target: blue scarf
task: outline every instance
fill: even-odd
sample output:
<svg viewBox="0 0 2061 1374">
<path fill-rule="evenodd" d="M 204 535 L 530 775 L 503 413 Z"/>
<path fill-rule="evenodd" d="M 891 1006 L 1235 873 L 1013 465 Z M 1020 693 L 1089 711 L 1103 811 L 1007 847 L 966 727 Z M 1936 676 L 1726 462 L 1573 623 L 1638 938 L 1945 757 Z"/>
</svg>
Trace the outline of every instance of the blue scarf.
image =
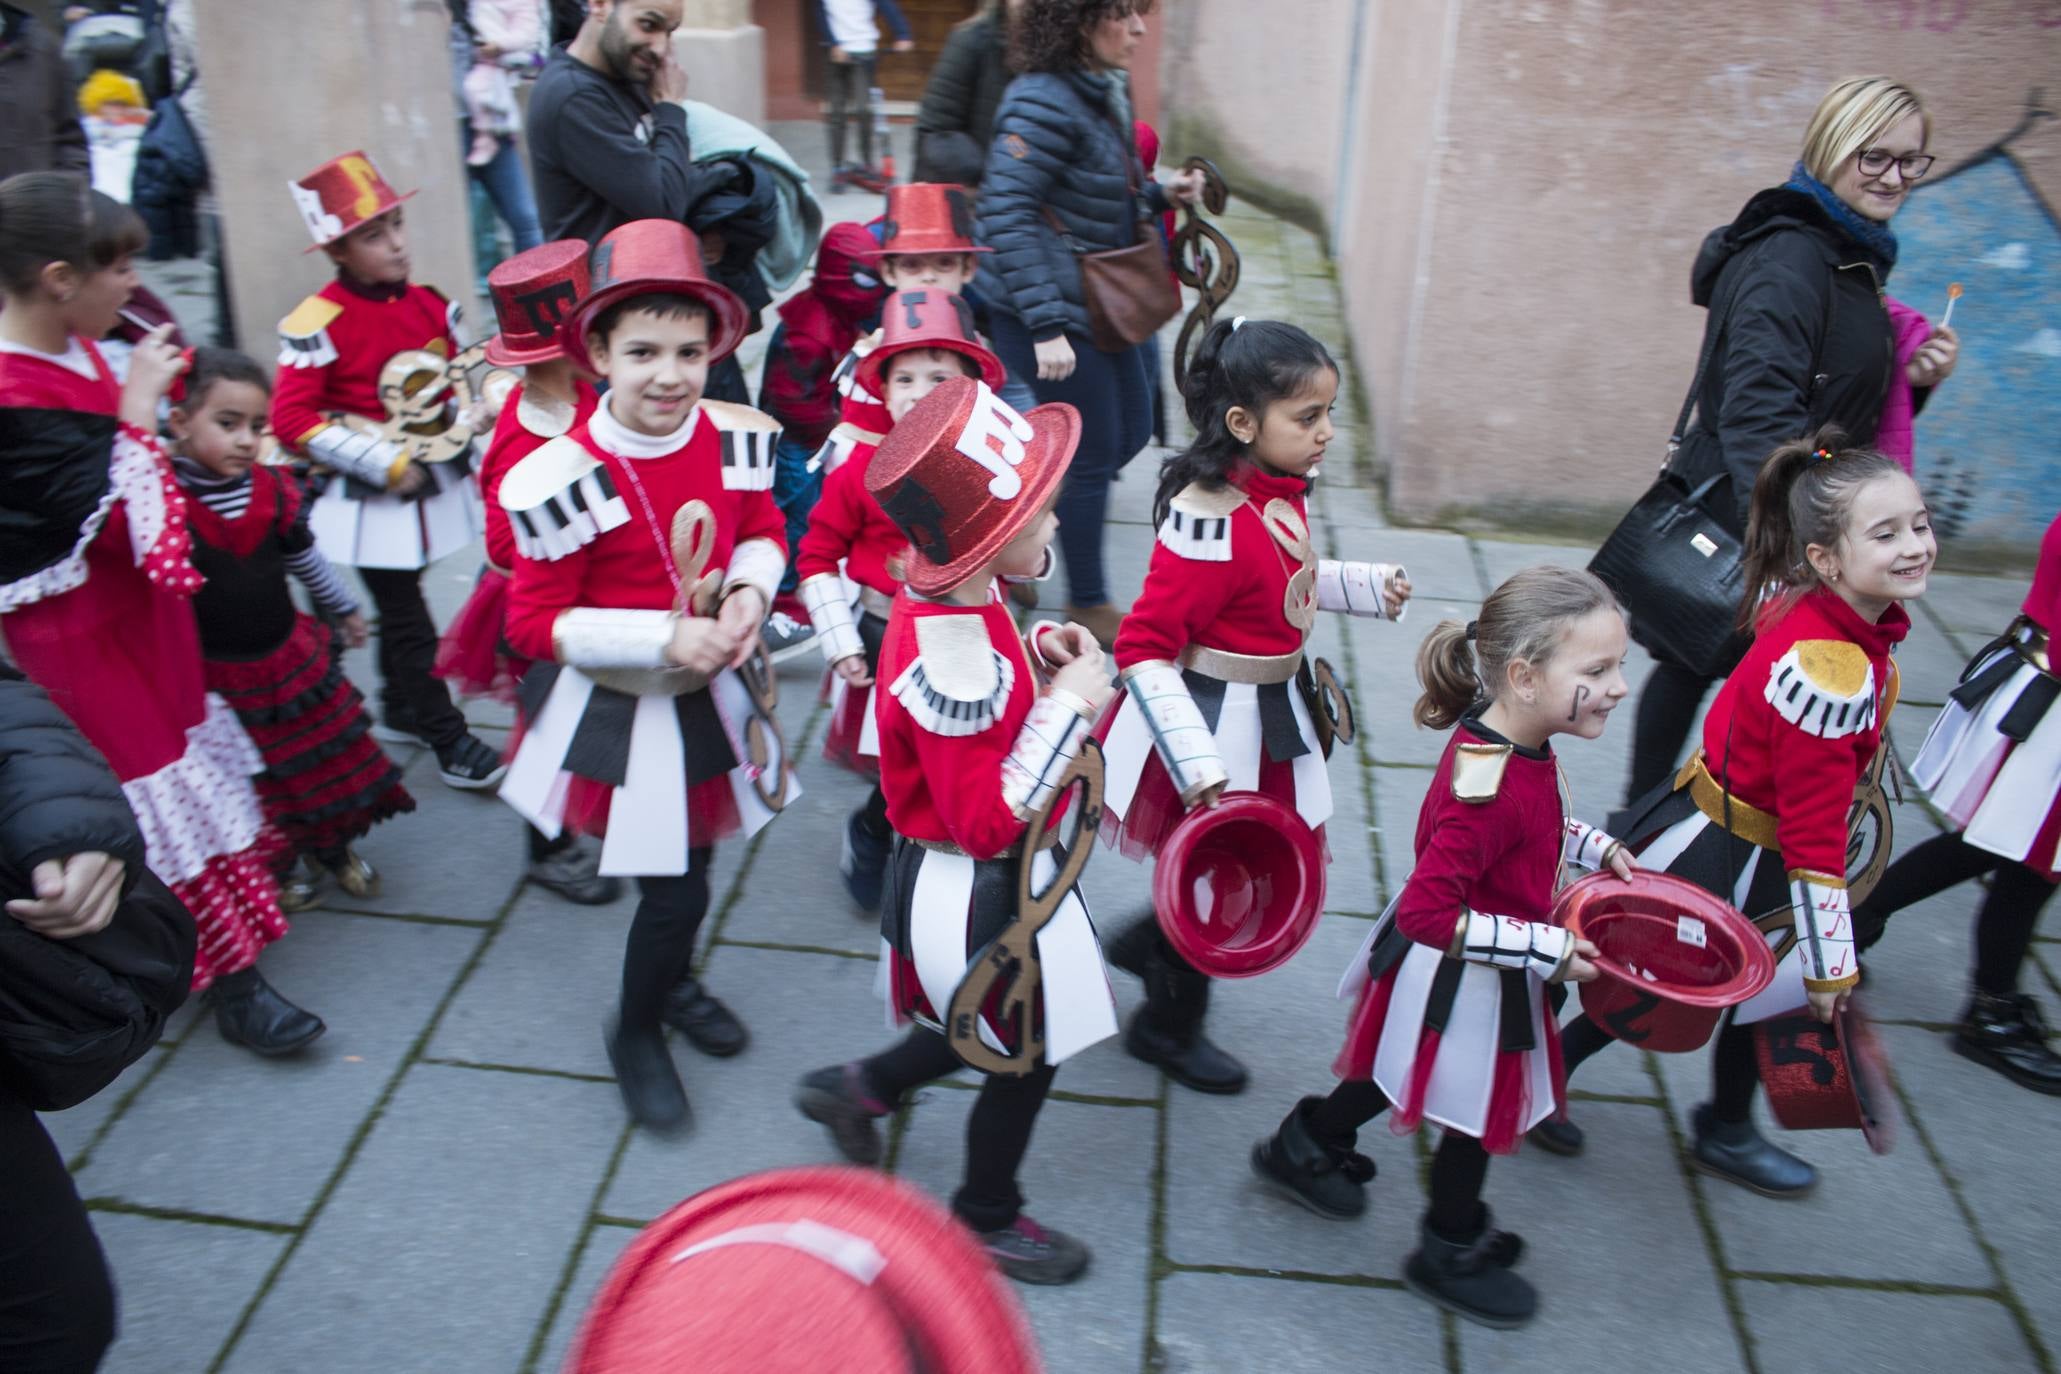
<svg viewBox="0 0 2061 1374">
<path fill-rule="evenodd" d="M 1896 237 L 1886 224 L 1866 218 L 1852 209 L 1826 184 L 1810 175 L 1799 160 L 1784 187 L 1810 195 L 1843 233 L 1881 259 L 1885 272 L 1897 259 L 1898 246 Z"/>
</svg>

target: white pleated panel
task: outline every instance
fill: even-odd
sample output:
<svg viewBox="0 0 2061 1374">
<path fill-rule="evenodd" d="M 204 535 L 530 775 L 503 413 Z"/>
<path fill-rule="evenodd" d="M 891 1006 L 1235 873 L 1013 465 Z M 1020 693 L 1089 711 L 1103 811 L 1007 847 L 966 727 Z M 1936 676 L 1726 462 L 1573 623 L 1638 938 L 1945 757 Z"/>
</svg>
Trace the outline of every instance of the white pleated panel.
<svg viewBox="0 0 2061 1374">
<path fill-rule="evenodd" d="M 565 795 L 569 781 L 560 766 L 593 692 L 594 683 L 574 669 L 562 667 L 542 708 L 528 726 L 500 787 L 500 797 L 548 838 L 556 839 L 561 832 Z"/>
</svg>

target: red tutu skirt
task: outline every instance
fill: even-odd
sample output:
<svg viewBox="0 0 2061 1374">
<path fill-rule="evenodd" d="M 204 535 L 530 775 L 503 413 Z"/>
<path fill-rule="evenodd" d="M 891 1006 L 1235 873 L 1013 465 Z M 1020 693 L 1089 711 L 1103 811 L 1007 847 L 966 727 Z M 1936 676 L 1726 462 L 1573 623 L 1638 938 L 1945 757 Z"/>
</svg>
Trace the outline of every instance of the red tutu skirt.
<svg viewBox="0 0 2061 1374">
<path fill-rule="evenodd" d="M 827 761 L 870 780 L 879 778 L 878 736 L 872 725 L 872 686 L 855 687 L 836 676 L 834 670 L 827 670 L 822 697 L 832 703 L 832 709 L 822 755 Z"/>
<path fill-rule="evenodd" d="M 1100 831 L 1101 840 L 1135 862 L 1154 857 L 1187 813 L 1156 751 L 1145 761 L 1129 809 L 1120 818 L 1111 810 L 1104 810 Z M 1296 800 L 1293 762 L 1261 758 L 1257 791 L 1280 800 L 1292 809 Z M 1330 860 L 1324 826 L 1318 826 L 1315 833 L 1325 845 L 1325 859 Z"/>
<path fill-rule="evenodd" d="M 263 758 L 265 769 L 254 779 L 265 815 L 297 852 L 335 849 L 365 835 L 375 823 L 416 808 L 397 768 L 371 736 L 360 693 L 345 678 L 331 651 L 327 630 L 310 617 L 301 614 L 286 642 L 261 660 L 208 660 L 204 665 L 208 689 L 226 699 Z"/>
<path fill-rule="evenodd" d="M 728 773 L 687 786 L 687 821 L 693 845 L 698 848 L 732 836 L 743 830 L 743 821 Z M 569 773 L 564 775 L 563 809 L 558 822 L 567 830 L 595 837 L 606 837 L 615 787 L 611 784 Z M 526 733 L 526 723 L 519 715 L 502 758 L 513 760 Z"/>
<path fill-rule="evenodd" d="M 450 623 L 440 641 L 432 673 L 450 683 L 464 697 L 488 697 L 510 704 L 516 702 L 518 685 L 531 663 L 507 647 L 504 625 L 511 583 L 508 576 L 490 566 L 483 567 L 472 593 Z"/>
</svg>

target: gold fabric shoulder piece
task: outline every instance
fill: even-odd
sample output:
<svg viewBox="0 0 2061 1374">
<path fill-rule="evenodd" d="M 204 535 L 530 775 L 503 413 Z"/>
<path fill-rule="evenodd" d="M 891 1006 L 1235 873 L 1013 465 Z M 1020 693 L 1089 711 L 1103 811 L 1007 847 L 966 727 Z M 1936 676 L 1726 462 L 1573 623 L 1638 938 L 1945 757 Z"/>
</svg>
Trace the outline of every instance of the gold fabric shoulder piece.
<svg viewBox="0 0 2061 1374">
<path fill-rule="evenodd" d="M 1244 493 L 1234 485 L 1227 483 L 1214 489 L 1200 482 L 1192 482 L 1170 499 L 1170 508 L 1195 516 L 1209 518 L 1226 518 L 1246 501 Z"/>
<path fill-rule="evenodd" d="M 1499 793 L 1508 762 L 1514 751 L 1513 746 L 1478 743 L 1461 743 L 1456 746 L 1450 780 L 1451 791 L 1457 800 L 1471 804 L 1481 804 L 1493 800 Z"/>
<path fill-rule="evenodd" d="M 1868 655 L 1859 646 L 1845 640 L 1801 640 L 1793 646 L 1798 666 L 1814 687 L 1827 695 L 1843 699 L 1856 699 L 1871 682 L 1872 674 Z"/>
<path fill-rule="evenodd" d="M 1007 661 L 996 653 L 988 635 L 985 617 L 975 609 L 962 614 L 936 614 L 917 617 L 914 625 L 919 656 L 924 664 L 929 683 L 947 698 L 960 702 L 986 701 L 995 693 Z"/>
<path fill-rule="evenodd" d="M 1806 733 L 1830 740 L 1863 732 L 1875 723 L 1878 709 L 1874 669 L 1864 649 L 1844 640 L 1800 640 L 1773 663 L 1763 697 L 1783 719 Z"/>
<path fill-rule="evenodd" d="M 718 429 L 729 432 L 744 431 L 769 431 L 777 433 L 782 429 L 780 422 L 754 407 L 738 403 L 703 399 L 701 407 Z"/>
<path fill-rule="evenodd" d="M 545 443 L 517 462 L 504 477 L 498 492 L 499 501 L 504 510 L 514 512 L 536 509 L 587 474 L 602 466 L 590 451 L 571 437 L 560 436 Z"/>
<path fill-rule="evenodd" d="M 279 334 L 292 339 L 312 338 L 327 329 L 342 312 L 343 306 L 320 295 L 310 295 L 297 305 L 279 324 Z"/>
</svg>

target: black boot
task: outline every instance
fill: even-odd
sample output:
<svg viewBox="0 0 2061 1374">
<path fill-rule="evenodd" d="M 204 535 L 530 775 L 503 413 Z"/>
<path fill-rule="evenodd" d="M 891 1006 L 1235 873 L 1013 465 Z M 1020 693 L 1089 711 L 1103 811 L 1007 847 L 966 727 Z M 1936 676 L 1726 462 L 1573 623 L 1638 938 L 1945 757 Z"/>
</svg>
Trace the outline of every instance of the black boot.
<svg viewBox="0 0 2061 1374">
<path fill-rule="evenodd" d="M 1952 1045 L 1956 1052 L 2003 1075 L 2022 1086 L 2043 1093 L 2061 1095 L 2061 1058 L 2047 1047 L 2043 1015 L 2036 1000 L 2024 993 L 1997 994 L 1976 990 L 1964 1012 Z"/>
<path fill-rule="evenodd" d="M 1308 1116 L 1323 1099 L 1308 1095 L 1289 1112 L 1274 1135 L 1255 1144 L 1249 1158 L 1255 1174 L 1284 1195 L 1326 1218 L 1351 1219 L 1363 1215 L 1367 1205 L 1366 1186 L 1377 1174 L 1373 1160 L 1351 1149 L 1351 1141 L 1340 1143 L 1318 1138 L 1309 1126 Z"/>
<path fill-rule="evenodd" d="M 219 1031 L 226 1041 L 265 1056 L 282 1056 L 302 1049 L 323 1034 L 327 1026 L 320 1018 L 288 1001 L 269 985 L 254 965 L 237 972 L 218 976 L 208 991 Z"/>
<path fill-rule="evenodd" d="M 802 1114 L 828 1128 L 840 1153 L 853 1163 L 870 1166 L 880 1163 L 882 1147 L 877 1121 L 891 1112 L 891 1105 L 871 1096 L 860 1064 L 853 1062 L 819 1069 L 802 1078 L 793 1100 Z"/>
<path fill-rule="evenodd" d="M 677 1029 L 702 1053 L 719 1058 L 731 1057 L 741 1052 L 749 1043 L 748 1031 L 730 1010 L 706 991 L 696 978 L 689 976 L 677 985 L 669 995 L 662 1017 L 664 1023 Z"/>
<path fill-rule="evenodd" d="M 1116 966 L 1143 979 L 1147 1002 L 1133 1017 L 1125 1035 L 1125 1049 L 1135 1058 L 1159 1068 L 1176 1081 L 1196 1091 L 1212 1094 L 1236 1094 L 1245 1088 L 1249 1077 L 1242 1063 L 1208 1039 L 1202 1028 L 1210 996 L 1210 978 L 1180 961 L 1159 935 L 1156 922 L 1149 916 L 1111 942 L 1109 957 Z"/>
<path fill-rule="evenodd" d="M 1692 1120 L 1694 1134 L 1690 1164 L 1701 1173 L 1735 1183 L 1768 1197 L 1783 1199 L 1804 1197 L 1814 1189 L 1818 1180 L 1814 1167 L 1763 1138 L 1751 1121 L 1734 1123 L 1717 1122 L 1708 1103 L 1696 1107 Z"/>
<path fill-rule="evenodd" d="M 1428 1214 L 1420 1223 L 1420 1248 L 1406 1260 L 1405 1282 L 1421 1296 L 1455 1314 L 1485 1326 L 1506 1329 L 1526 1325 L 1537 1312 L 1537 1293 L 1530 1283 L 1510 1270 L 1522 1254 L 1523 1244 L 1519 1236 L 1494 1230 L 1484 1205 L 1479 1223 L 1469 1234 L 1449 1237 L 1432 1230 Z"/>
<path fill-rule="evenodd" d="M 1541 1122 L 1527 1133 L 1527 1141 L 1550 1153 L 1566 1157 L 1575 1157 L 1581 1155 L 1585 1146 L 1585 1136 L 1581 1127 L 1570 1119 L 1554 1116 Z"/>
<path fill-rule="evenodd" d="M 689 1105 L 660 1028 L 638 1031 L 611 1023 L 604 1034 L 607 1052 L 627 1110 L 637 1123 L 656 1132 L 670 1132 L 682 1128 L 689 1119 Z"/>
</svg>

